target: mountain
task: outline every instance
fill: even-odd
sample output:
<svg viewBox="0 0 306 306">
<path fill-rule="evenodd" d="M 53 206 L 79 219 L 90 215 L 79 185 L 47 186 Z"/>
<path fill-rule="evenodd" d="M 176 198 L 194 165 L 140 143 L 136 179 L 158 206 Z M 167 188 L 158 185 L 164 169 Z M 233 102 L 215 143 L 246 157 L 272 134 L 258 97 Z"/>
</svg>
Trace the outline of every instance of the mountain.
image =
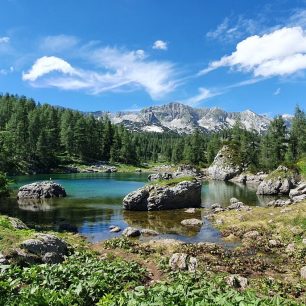
<svg viewBox="0 0 306 306">
<path fill-rule="evenodd" d="M 238 119 L 248 130 L 254 129 L 261 133 L 266 131 L 271 121 L 271 119 L 266 116 L 257 114 L 250 110 L 239 112 L 227 112 L 218 108 L 195 108 L 179 103 L 174 102 L 165 105 L 148 107 L 139 111 L 121 112 L 113 113 L 97 112 L 93 113 L 96 117 L 100 117 L 104 115 L 108 115 L 112 122 L 116 124 L 122 124 L 130 130 L 135 131 L 161 132 L 172 131 L 181 134 L 191 134 L 196 128 L 204 132 L 215 132 L 223 129 L 232 127 Z M 287 114 L 286 121 L 286 125 L 291 123 Z"/>
</svg>

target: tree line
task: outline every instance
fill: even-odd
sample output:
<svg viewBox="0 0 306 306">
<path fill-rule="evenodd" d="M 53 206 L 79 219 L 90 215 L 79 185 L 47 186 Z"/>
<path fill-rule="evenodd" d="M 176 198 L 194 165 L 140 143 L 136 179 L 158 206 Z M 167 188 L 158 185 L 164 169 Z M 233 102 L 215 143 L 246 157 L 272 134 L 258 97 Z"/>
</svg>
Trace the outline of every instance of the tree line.
<svg viewBox="0 0 306 306">
<path fill-rule="evenodd" d="M 37 103 L 32 99 L 15 95 L 5 94 L 0 96 L 0 171 L 11 173 L 21 173 L 42 172 L 73 162 L 87 163 L 99 161 L 116 162 L 138 165 L 142 163 L 153 162 L 164 162 L 176 164 L 185 163 L 202 166 L 207 166 L 212 162 L 216 154 L 223 144 L 227 144 L 233 149 L 236 162 L 254 171 L 261 170 L 271 170 L 281 163 L 294 163 L 306 153 L 306 117 L 304 111 L 297 107 L 290 131 L 286 126 L 282 117 L 276 117 L 265 134 L 261 135 L 254 131 L 247 131 L 239 121 L 233 128 L 215 133 L 202 133 L 197 130 L 191 135 L 180 135 L 173 133 L 138 133 L 128 131 L 123 125 L 113 125 L 108 117 L 96 118 L 92 115 L 73 110 Z"/>
</svg>

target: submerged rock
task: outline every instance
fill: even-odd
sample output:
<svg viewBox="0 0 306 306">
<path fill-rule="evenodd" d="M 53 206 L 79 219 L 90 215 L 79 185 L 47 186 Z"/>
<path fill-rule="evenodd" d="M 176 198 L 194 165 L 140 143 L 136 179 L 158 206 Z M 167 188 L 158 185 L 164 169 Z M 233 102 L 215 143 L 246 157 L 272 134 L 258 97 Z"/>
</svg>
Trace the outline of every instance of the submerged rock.
<svg viewBox="0 0 306 306">
<path fill-rule="evenodd" d="M 241 173 L 241 167 L 233 162 L 233 156 L 229 147 L 227 146 L 223 146 L 223 148 L 219 151 L 210 167 L 207 169 L 208 174 L 212 179 L 225 181 L 229 180 L 233 178 Z"/>
<path fill-rule="evenodd" d="M 123 200 L 123 205 L 124 209 L 129 210 L 139 210 L 141 211 L 146 210 L 150 211 L 159 210 L 163 210 L 194 207 L 200 207 L 201 203 L 201 182 L 195 180 L 191 181 L 184 181 L 177 183 L 174 185 L 165 185 L 165 186 L 157 184 L 149 185 L 146 186 L 128 194 Z"/>
<path fill-rule="evenodd" d="M 185 226 L 201 226 L 203 223 L 203 221 L 199 219 L 191 218 L 193 219 L 186 219 L 181 221 L 181 224 Z"/>
<path fill-rule="evenodd" d="M 111 228 L 110 231 L 110 232 L 115 233 L 122 231 L 121 230 L 121 228 L 117 226 L 115 226 Z"/>
<path fill-rule="evenodd" d="M 140 230 L 141 234 L 141 235 L 148 236 L 156 236 L 160 234 L 156 231 L 149 229 L 142 229 Z"/>
<path fill-rule="evenodd" d="M 17 195 L 17 199 L 34 199 L 49 198 L 60 197 L 64 197 L 66 196 L 66 192 L 64 188 L 60 185 L 51 181 L 45 181 L 41 182 L 37 182 L 25 185 L 19 188 L 18 194 Z"/>
</svg>

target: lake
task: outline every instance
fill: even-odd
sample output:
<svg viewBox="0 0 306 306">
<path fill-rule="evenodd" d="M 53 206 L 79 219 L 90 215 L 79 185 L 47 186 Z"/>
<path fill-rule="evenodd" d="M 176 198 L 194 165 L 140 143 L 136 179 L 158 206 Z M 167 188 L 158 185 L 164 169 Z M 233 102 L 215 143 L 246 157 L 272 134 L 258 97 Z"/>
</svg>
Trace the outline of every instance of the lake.
<svg viewBox="0 0 306 306">
<path fill-rule="evenodd" d="M 185 218 L 204 218 L 205 209 L 197 209 L 196 214 L 189 214 L 181 210 L 150 212 L 141 212 L 123 211 L 122 206 L 122 200 L 125 195 L 134 190 L 143 186 L 147 181 L 147 174 L 127 173 L 117 173 L 111 174 L 99 173 L 79 174 L 70 174 L 19 176 L 14 178 L 15 182 L 12 188 L 15 194 L 18 187 L 31 182 L 50 179 L 63 185 L 68 195 L 66 198 L 44 200 L 41 204 L 18 204 L 15 198 L 0 199 L 0 213 L 19 218 L 30 227 L 42 230 L 76 230 L 92 242 L 96 242 L 121 235 L 121 233 L 109 233 L 109 225 L 117 225 L 123 229 L 128 226 L 133 226 L 141 228 L 149 228 L 157 231 L 161 234 L 159 238 L 173 238 L 188 242 L 196 242 L 205 241 L 222 243 L 220 233 L 206 219 L 201 229 L 189 229 L 179 223 Z M 232 183 L 213 181 L 204 181 L 202 188 L 202 208 L 208 208 L 215 203 L 219 203 L 226 207 L 229 203 L 230 198 L 235 197 L 249 205 L 264 205 L 272 199 L 268 197 L 260 197 L 256 195 L 256 189 Z"/>
</svg>

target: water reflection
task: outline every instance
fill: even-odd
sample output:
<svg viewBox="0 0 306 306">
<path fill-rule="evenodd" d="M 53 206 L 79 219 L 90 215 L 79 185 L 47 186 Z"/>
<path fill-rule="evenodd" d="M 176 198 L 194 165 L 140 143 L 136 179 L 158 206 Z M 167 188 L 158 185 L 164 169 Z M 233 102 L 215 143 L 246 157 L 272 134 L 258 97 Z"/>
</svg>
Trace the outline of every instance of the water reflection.
<svg viewBox="0 0 306 306">
<path fill-rule="evenodd" d="M 39 229 L 65 230 L 76 231 L 84 235 L 91 241 L 98 241 L 121 235 L 121 233 L 109 233 L 109 225 L 119 225 L 122 229 L 128 226 L 152 229 L 161 233 L 161 238 L 175 238 L 190 242 L 203 241 L 221 242 L 220 234 L 206 219 L 202 228 L 189 228 L 181 225 L 181 220 L 189 218 L 204 219 L 204 209 L 197 209 L 195 214 L 189 214 L 181 210 L 153 212 L 140 212 L 122 211 L 122 199 L 128 193 L 144 185 L 147 180 L 147 174 L 96 174 L 76 174 L 54 175 L 50 177 L 64 186 L 69 196 L 65 198 L 36 201 L 18 201 L 14 198 L 0 199 L 0 213 L 5 214 L 19 218 L 31 227 Z M 202 207 L 208 207 L 212 204 L 219 203 L 224 206 L 229 205 L 230 198 L 235 197 L 249 205 L 265 205 L 272 198 L 256 195 L 256 190 L 239 184 L 212 181 L 203 183 L 202 194 Z M 15 177 L 16 184 L 12 187 L 16 190 L 21 185 L 35 181 L 49 179 L 50 175 Z"/>
</svg>

